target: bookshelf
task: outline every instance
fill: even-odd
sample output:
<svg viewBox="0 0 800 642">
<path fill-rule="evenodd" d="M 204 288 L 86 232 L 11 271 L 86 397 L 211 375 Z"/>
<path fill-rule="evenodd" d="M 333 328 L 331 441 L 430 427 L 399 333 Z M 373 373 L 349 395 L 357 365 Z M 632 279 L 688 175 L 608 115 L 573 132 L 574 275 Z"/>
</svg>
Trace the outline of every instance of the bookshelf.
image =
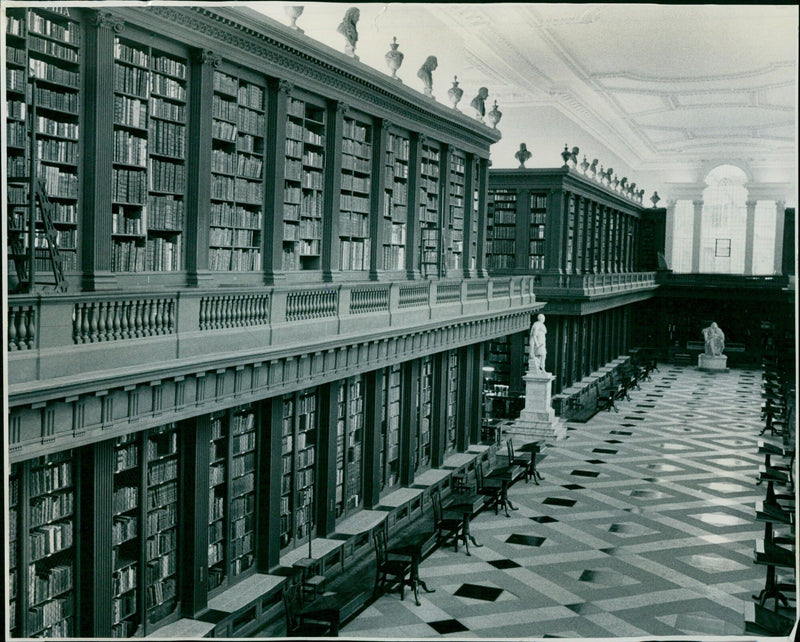
<svg viewBox="0 0 800 642">
<path fill-rule="evenodd" d="M 440 250 L 440 151 L 438 144 L 432 142 L 421 144 L 421 173 L 419 181 L 420 257 L 420 270 L 423 277 L 438 276 L 438 269 Z"/>
<path fill-rule="evenodd" d="M 114 447 L 114 469 L 112 487 L 112 564 L 111 635 L 116 638 L 133 637 L 141 624 L 141 610 L 139 606 L 140 554 L 142 543 L 140 521 L 141 505 L 139 491 L 142 471 L 139 435 L 134 433 L 116 439 Z"/>
<path fill-rule="evenodd" d="M 208 592 L 212 593 L 226 582 L 227 576 L 227 558 L 226 554 L 227 542 L 225 526 L 228 486 L 227 481 L 229 446 L 229 434 L 227 416 L 227 411 L 218 411 L 210 415 L 209 462 L 208 525 L 207 557 L 208 579 Z"/>
<path fill-rule="evenodd" d="M 363 477 L 362 473 L 363 467 L 364 389 L 363 375 L 358 375 L 342 382 L 338 389 L 337 422 L 337 450 L 336 467 L 337 479 L 335 493 L 335 511 L 337 519 L 360 507 L 363 502 Z"/>
<path fill-rule="evenodd" d="M 75 496 L 75 474 L 72 450 L 37 458 L 31 461 L 28 473 L 28 522 L 28 551 L 29 561 L 27 570 L 26 637 L 71 637 L 77 634 L 75 623 L 75 537 L 78 531 L 74 518 Z"/>
<path fill-rule="evenodd" d="M 15 273 L 12 259 L 32 261 L 33 272 L 50 272 L 50 268 L 44 236 L 45 232 L 41 213 L 31 199 L 33 182 L 42 178 L 53 208 L 53 219 L 62 267 L 66 271 L 78 271 L 78 225 L 80 170 L 80 108 L 82 31 L 80 22 L 72 17 L 74 9 L 7 9 L 5 62 L 6 82 L 6 129 L 7 151 L 6 166 L 9 240 L 17 238 L 21 244 L 9 248 L 9 273 Z"/>
<path fill-rule="evenodd" d="M 449 350 L 446 354 L 447 382 L 446 403 L 445 444 L 445 453 L 450 453 L 455 452 L 456 446 L 457 425 L 458 379 L 458 374 L 459 362 L 457 350 Z"/>
<path fill-rule="evenodd" d="M 449 214 L 448 221 L 450 246 L 447 255 L 447 270 L 461 270 L 463 267 L 465 204 L 467 196 L 466 189 L 466 156 L 458 150 L 453 149 L 449 155 Z"/>
<path fill-rule="evenodd" d="M 568 204 L 566 214 L 567 224 L 565 234 L 565 243 L 564 266 L 566 273 L 572 273 L 573 267 L 573 247 L 575 231 L 576 211 L 575 202 L 575 198 L 567 198 Z"/>
<path fill-rule="evenodd" d="M 156 624 L 175 611 L 178 605 L 178 519 L 180 509 L 178 503 L 178 467 L 179 459 L 177 426 L 174 422 L 148 430 L 146 438 L 146 503 L 145 606 L 148 624 Z"/>
<path fill-rule="evenodd" d="M 321 266 L 322 221 L 324 201 L 325 134 L 326 116 L 324 107 L 315 103 L 290 96 L 287 100 L 287 108 L 284 174 L 283 236 L 282 241 L 283 253 L 282 266 L 284 271 L 319 270 Z"/>
<path fill-rule="evenodd" d="M 415 462 L 415 472 L 420 473 L 431 467 L 431 436 L 432 404 L 433 360 L 431 355 L 421 358 L 420 363 L 419 397 L 417 401 L 418 417 Z"/>
<path fill-rule="evenodd" d="M 265 92 L 262 86 L 231 73 L 215 70 L 213 77 L 212 114 L 212 164 L 210 190 L 209 268 L 216 271 L 256 271 L 261 269 L 262 230 L 264 193 L 263 186 L 266 117 L 264 105 Z"/>
<path fill-rule="evenodd" d="M 9 549 L 8 568 L 8 626 L 11 637 L 20 637 L 19 614 L 19 571 L 20 567 L 19 556 L 20 543 L 18 535 L 21 517 L 19 508 L 20 502 L 20 483 L 19 464 L 12 464 L 9 471 L 8 484 L 8 517 L 7 536 Z"/>
<path fill-rule="evenodd" d="M 405 268 L 406 238 L 408 215 L 408 193 L 410 140 L 407 134 L 391 131 L 388 136 L 386 154 L 386 169 L 384 211 L 383 266 L 385 270 L 401 270 Z"/>
<path fill-rule="evenodd" d="M 510 269 L 515 267 L 516 261 L 515 257 L 517 202 L 517 189 L 496 188 L 489 190 L 489 203 L 487 221 L 487 268 L 492 269 Z"/>
<path fill-rule="evenodd" d="M 529 223 L 530 229 L 529 252 L 529 268 L 533 270 L 544 270 L 545 266 L 545 241 L 547 210 L 547 195 L 543 193 L 532 192 L 530 195 L 530 210 Z"/>
<path fill-rule="evenodd" d="M 183 230 L 185 219 L 187 84 L 187 59 L 127 39 L 116 37 L 114 47 L 114 90 L 112 196 L 111 210 L 112 224 L 112 272 L 176 271 L 183 269 Z"/>
<path fill-rule="evenodd" d="M 386 369 L 387 382 L 386 391 L 386 402 L 387 406 L 386 421 L 386 455 L 385 474 L 386 486 L 391 489 L 399 484 L 400 462 L 400 449 L 399 451 L 401 397 L 400 392 L 401 372 L 400 365 L 396 364 Z"/>
<path fill-rule="evenodd" d="M 491 378 L 494 383 L 502 385 L 509 385 L 510 379 L 510 337 L 507 336 L 503 337 L 498 337 L 489 341 L 488 360 L 491 365 L 495 369 Z"/>
<path fill-rule="evenodd" d="M 234 409 L 231 416 L 231 447 L 230 533 L 229 538 L 231 565 L 231 577 L 236 578 L 254 567 L 255 559 L 255 513 L 256 427 L 255 422 L 256 418 L 255 409 L 248 404 Z"/>
<path fill-rule="evenodd" d="M 353 270 L 368 270 L 370 266 L 370 206 L 373 128 L 370 120 L 365 117 L 352 118 L 344 116 L 341 155 L 341 176 L 339 222 L 340 269 L 348 271 Z"/>
<path fill-rule="evenodd" d="M 313 510 L 314 494 L 316 487 L 316 458 L 318 418 L 317 412 L 318 396 L 318 388 L 313 388 L 296 393 L 284 395 L 282 402 L 282 446 L 281 450 L 282 462 L 280 519 L 280 545 L 282 549 L 298 544 L 312 532 L 315 525 Z"/>
</svg>

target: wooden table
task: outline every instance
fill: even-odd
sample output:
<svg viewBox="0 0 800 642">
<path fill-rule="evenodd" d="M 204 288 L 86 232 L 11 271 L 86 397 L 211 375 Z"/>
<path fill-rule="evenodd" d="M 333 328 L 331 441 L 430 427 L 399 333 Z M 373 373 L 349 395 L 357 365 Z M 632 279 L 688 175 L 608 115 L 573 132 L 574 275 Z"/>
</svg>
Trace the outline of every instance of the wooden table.
<svg viewBox="0 0 800 642">
<path fill-rule="evenodd" d="M 519 509 L 513 505 L 508 498 L 508 486 L 524 471 L 523 467 L 514 465 L 503 466 L 493 469 L 485 478 L 502 481 L 500 501 L 504 509 L 505 515 L 509 517 L 508 509 L 515 510 Z"/>
<path fill-rule="evenodd" d="M 538 486 L 538 480 L 544 480 L 544 477 L 536 470 L 536 456 L 542 453 L 543 442 L 539 441 L 534 441 L 525 443 L 514 449 L 517 452 L 530 454 L 530 461 L 529 474 L 534 480 L 534 481 Z"/>
<path fill-rule="evenodd" d="M 411 557 L 411 574 L 412 586 L 416 605 L 420 606 L 418 591 L 418 586 L 421 586 L 426 593 L 430 593 L 435 592 L 435 589 L 429 589 L 426 583 L 419 577 L 419 568 L 424 552 L 436 537 L 435 532 L 421 532 L 401 537 L 397 544 L 391 546 L 387 551 L 390 555 L 391 554 Z"/>
<path fill-rule="evenodd" d="M 470 522 L 471 518 L 484 504 L 484 496 L 476 493 L 455 493 L 450 496 L 451 502 L 444 507 L 444 512 L 451 512 L 460 514 L 462 518 L 465 547 L 467 556 L 472 555 L 469 551 L 469 541 L 471 541 L 475 547 L 482 547 L 470 532 Z"/>
<path fill-rule="evenodd" d="M 331 632 L 333 636 L 337 636 L 341 623 L 346 620 L 358 610 L 366 602 L 368 595 L 362 591 L 355 593 L 336 593 L 319 597 L 305 607 L 298 613 L 298 617 L 331 623 Z"/>
</svg>

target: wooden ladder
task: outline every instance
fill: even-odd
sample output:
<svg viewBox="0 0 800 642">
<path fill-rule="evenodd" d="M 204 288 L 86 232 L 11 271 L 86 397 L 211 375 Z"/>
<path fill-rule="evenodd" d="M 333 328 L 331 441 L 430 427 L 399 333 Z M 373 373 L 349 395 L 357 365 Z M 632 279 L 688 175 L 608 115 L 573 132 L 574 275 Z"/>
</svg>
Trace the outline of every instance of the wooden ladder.
<svg viewBox="0 0 800 642">
<path fill-rule="evenodd" d="M 52 222 L 53 207 L 46 190 L 45 179 L 38 179 L 33 182 L 34 190 L 32 197 L 37 202 L 44 233 L 40 234 L 37 228 L 36 211 L 36 203 L 31 207 L 21 204 L 10 205 L 8 209 L 8 226 L 10 257 L 14 261 L 17 277 L 17 292 L 30 292 L 37 286 L 53 287 L 55 291 L 64 292 L 68 288 L 63 274 L 62 261 L 57 242 L 57 231 Z M 52 274 L 54 280 L 38 281 L 35 262 L 40 258 L 44 258 L 49 264 L 49 270 Z M 37 245 L 37 239 L 42 239 L 45 247 L 28 247 L 32 240 L 30 230 L 33 230 L 33 242 Z M 27 227 L 25 223 L 26 213 L 28 214 Z M 17 185 L 28 184 L 13 182 Z"/>
</svg>

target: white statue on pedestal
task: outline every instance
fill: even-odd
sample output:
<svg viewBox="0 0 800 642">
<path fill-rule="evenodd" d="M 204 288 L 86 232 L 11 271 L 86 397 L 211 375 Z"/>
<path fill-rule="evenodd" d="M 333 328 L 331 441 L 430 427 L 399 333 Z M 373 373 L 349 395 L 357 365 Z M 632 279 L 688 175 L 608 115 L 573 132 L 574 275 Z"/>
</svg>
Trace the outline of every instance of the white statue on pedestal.
<svg viewBox="0 0 800 642">
<path fill-rule="evenodd" d="M 529 366 L 528 370 L 529 374 L 541 373 L 546 374 L 545 366 L 546 358 L 546 338 L 547 330 L 545 324 L 545 315 L 539 314 L 536 321 L 532 325 L 530 332 L 529 347 Z"/>
<path fill-rule="evenodd" d="M 709 327 L 703 329 L 702 332 L 705 342 L 705 355 L 718 356 L 722 355 L 725 345 L 725 336 L 723 332 L 718 326 L 716 322 L 712 322 Z"/>
</svg>

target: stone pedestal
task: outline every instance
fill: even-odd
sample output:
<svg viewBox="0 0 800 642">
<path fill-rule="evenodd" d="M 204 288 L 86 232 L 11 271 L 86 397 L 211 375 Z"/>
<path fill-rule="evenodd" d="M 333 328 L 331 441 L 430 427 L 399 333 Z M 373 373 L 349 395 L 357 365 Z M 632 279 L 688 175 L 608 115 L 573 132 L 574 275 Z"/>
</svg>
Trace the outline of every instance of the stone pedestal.
<svg viewBox="0 0 800 642">
<path fill-rule="evenodd" d="M 513 435 L 518 435 L 527 441 L 534 440 L 552 441 L 566 437 L 566 426 L 556 417 L 551 405 L 551 390 L 554 377 L 552 374 L 539 372 L 534 374 L 530 372 L 522 377 L 526 385 L 525 400 L 525 406 L 518 418 L 503 428 L 504 432 Z"/>
<path fill-rule="evenodd" d="M 698 368 L 700 369 L 712 371 L 727 371 L 727 355 L 721 355 L 715 356 L 704 354 L 700 354 L 698 357 Z"/>
</svg>

